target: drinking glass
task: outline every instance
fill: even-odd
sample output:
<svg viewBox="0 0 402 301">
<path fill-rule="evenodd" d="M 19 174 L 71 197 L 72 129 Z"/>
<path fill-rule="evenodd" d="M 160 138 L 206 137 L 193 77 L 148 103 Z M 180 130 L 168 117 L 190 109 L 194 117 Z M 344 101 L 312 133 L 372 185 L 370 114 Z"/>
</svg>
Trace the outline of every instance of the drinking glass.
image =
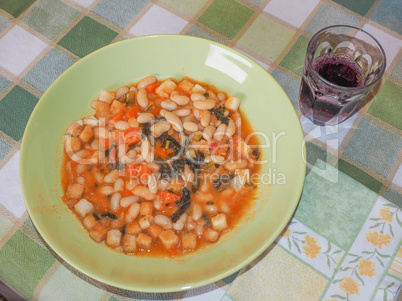
<svg viewBox="0 0 402 301">
<path fill-rule="evenodd" d="M 324 28 L 315 34 L 308 44 L 304 69 L 301 85 L 299 100 L 301 112 L 314 123 L 320 125 L 335 125 L 343 121 L 353 114 L 359 105 L 382 76 L 386 67 L 386 58 L 383 48 L 375 38 L 364 30 L 355 27 L 342 25 L 337 25 Z"/>
</svg>

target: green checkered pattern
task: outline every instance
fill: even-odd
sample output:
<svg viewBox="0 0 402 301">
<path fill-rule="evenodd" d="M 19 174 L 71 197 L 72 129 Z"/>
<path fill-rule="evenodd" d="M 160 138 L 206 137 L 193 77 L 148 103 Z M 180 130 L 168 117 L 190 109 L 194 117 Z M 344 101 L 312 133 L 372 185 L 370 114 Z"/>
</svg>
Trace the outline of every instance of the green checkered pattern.
<svg viewBox="0 0 402 301">
<path fill-rule="evenodd" d="M 0 279 L 28 300 L 180 300 L 189 297 L 202 300 L 365 300 L 390 300 L 394 298 L 402 277 L 401 221 L 402 214 L 402 6 L 399 0 L 160 0 L 0 0 Z M 124 39 L 143 35 L 167 33 L 197 36 L 223 43 L 250 56 L 274 76 L 287 93 L 297 111 L 305 133 L 308 165 L 304 191 L 296 214 L 280 238 L 255 261 L 238 273 L 207 286 L 189 291 L 165 294 L 147 294 L 117 289 L 98 282 L 75 270 L 55 254 L 45 243 L 35 229 L 25 209 L 19 185 L 18 173 L 19 151 L 25 127 L 31 113 L 42 94 L 63 71 L 83 57 L 99 48 Z M 336 127 L 316 127 L 298 111 L 298 95 L 307 44 L 312 35 L 321 28 L 335 24 L 346 24 L 362 28 L 374 35 L 384 47 L 387 57 L 387 68 L 382 81 L 374 90 L 366 104 L 351 118 Z"/>
</svg>

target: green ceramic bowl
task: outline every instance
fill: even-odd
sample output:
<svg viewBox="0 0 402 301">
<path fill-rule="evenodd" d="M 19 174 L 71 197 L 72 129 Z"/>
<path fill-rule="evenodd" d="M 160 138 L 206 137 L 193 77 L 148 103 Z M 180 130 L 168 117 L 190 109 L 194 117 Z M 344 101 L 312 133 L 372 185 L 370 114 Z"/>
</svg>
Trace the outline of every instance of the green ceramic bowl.
<svg viewBox="0 0 402 301">
<path fill-rule="evenodd" d="M 50 247 L 67 262 L 80 271 L 104 283 L 124 289 L 146 292 L 168 292 L 190 289 L 211 283 L 232 274 L 253 260 L 271 244 L 287 224 L 299 201 L 305 177 L 304 142 L 303 132 L 296 113 L 286 94 L 274 78 L 256 63 L 242 54 L 228 47 L 208 40 L 186 36 L 162 35 L 129 39 L 110 45 L 91 54 L 77 62 L 60 76 L 43 95 L 33 112 L 27 125 L 22 144 L 20 167 L 22 189 L 27 208 L 34 225 Z M 186 76 L 215 85 L 219 89 L 241 99 L 241 107 L 251 121 L 255 129 L 265 133 L 267 146 L 263 152 L 263 157 L 269 161 L 262 169 L 265 184 L 260 185 L 255 207 L 234 230 L 226 234 L 215 244 L 189 255 L 176 259 L 145 258 L 123 255 L 91 240 L 82 225 L 61 200 L 60 172 L 64 132 L 72 122 L 91 112 L 89 105 L 91 100 L 95 99 L 102 88 L 114 89 L 127 83 L 133 83 L 150 74 L 163 78 L 170 77 L 181 78 Z"/>
</svg>

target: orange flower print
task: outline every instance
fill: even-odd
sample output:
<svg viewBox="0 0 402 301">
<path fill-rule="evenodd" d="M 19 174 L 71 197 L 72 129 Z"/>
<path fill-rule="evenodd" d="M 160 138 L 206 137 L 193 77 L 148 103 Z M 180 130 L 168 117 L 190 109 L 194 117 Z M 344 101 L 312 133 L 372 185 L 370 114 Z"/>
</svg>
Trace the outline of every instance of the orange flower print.
<svg viewBox="0 0 402 301">
<path fill-rule="evenodd" d="M 390 208 L 388 207 L 383 208 L 385 209 L 380 209 L 379 211 L 379 215 L 381 216 L 383 221 L 388 222 L 389 222 L 389 223 L 393 221 L 393 217 L 390 213 Z"/>
<path fill-rule="evenodd" d="M 286 227 L 283 231 L 280 236 L 283 238 L 285 237 L 289 237 L 291 233 L 291 231 L 289 227 Z"/>
<path fill-rule="evenodd" d="M 304 252 L 307 256 L 311 258 L 315 258 L 320 252 L 321 248 L 317 243 L 317 239 L 308 235 L 305 235 L 306 244 L 307 245 L 303 246 Z"/>
<path fill-rule="evenodd" d="M 344 278 L 339 285 L 339 288 L 343 291 L 350 295 L 355 295 L 353 294 L 359 295 L 359 290 L 360 284 L 355 281 L 352 277 L 344 277 Z"/>
<path fill-rule="evenodd" d="M 376 275 L 375 272 L 375 262 L 369 261 L 371 260 L 362 259 L 359 261 L 358 272 L 360 274 L 358 275 L 371 277 Z"/>
<path fill-rule="evenodd" d="M 380 234 L 377 232 L 372 232 L 371 230 L 366 234 L 366 238 L 373 246 L 377 246 L 381 249 L 383 245 L 388 246 L 390 242 L 391 236 L 388 234 Z"/>
</svg>

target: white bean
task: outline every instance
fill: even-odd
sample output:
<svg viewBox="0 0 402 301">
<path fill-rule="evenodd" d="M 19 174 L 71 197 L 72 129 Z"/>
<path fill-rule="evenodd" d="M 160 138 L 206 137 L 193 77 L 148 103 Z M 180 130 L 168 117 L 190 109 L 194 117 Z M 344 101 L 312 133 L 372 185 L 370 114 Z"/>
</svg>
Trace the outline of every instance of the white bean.
<svg viewBox="0 0 402 301">
<path fill-rule="evenodd" d="M 216 214 L 218 210 L 216 206 L 214 205 L 206 205 L 204 209 L 207 213 L 212 214 Z"/>
<path fill-rule="evenodd" d="M 172 112 L 175 114 L 179 117 L 185 117 L 190 115 L 191 114 L 191 110 L 189 109 L 178 109 Z"/>
<path fill-rule="evenodd" d="M 158 164 L 154 163 L 147 163 L 146 166 L 152 169 L 153 172 L 158 172 L 160 170 L 160 166 Z"/>
<path fill-rule="evenodd" d="M 179 132 L 183 131 L 183 126 L 182 122 L 179 117 L 175 115 L 176 114 L 170 112 L 166 112 L 164 117 L 165 117 L 167 121 L 171 124 L 174 129 Z"/>
<path fill-rule="evenodd" d="M 160 210 L 162 208 L 162 204 L 159 200 L 155 200 L 153 204 L 154 204 L 154 208 L 157 210 Z"/>
<path fill-rule="evenodd" d="M 191 100 L 193 101 L 202 100 L 206 100 L 206 97 L 202 94 L 198 93 L 194 93 L 192 94 L 191 95 Z"/>
<path fill-rule="evenodd" d="M 115 192 L 120 191 L 122 191 L 124 188 L 124 180 L 120 178 L 116 180 L 114 184 L 114 190 Z"/>
<path fill-rule="evenodd" d="M 128 190 L 132 190 L 138 185 L 137 181 L 136 181 L 132 179 L 131 179 L 127 181 L 126 184 L 126 189 Z"/>
<path fill-rule="evenodd" d="M 207 110 L 211 109 L 215 107 L 215 100 L 209 99 L 205 99 L 207 100 L 197 100 L 193 102 L 193 106 L 198 109 L 203 110 Z"/>
<path fill-rule="evenodd" d="M 134 221 L 138 215 L 140 210 L 140 204 L 138 203 L 132 203 L 128 209 L 126 216 L 125 214 L 126 219 L 126 223 L 127 221 L 129 223 Z"/>
<path fill-rule="evenodd" d="M 138 196 L 143 199 L 147 200 L 151 200 L 155 199 L 156 195 L 151 192 L 147 187 L 143 186 L 136 186 L 132 191 L 134 195 Z"/>
<path fill-rule="evenodd" d="M 216 130 L 215 126 L 211 125 L 210 125 L 206 127 L 203 132 L 203 138 L 208 141 L 208 140 L 212 139 L 214 134 Z"/>
<path fill-rule="evenodd" d="M 196 204 L 194 204 L 192 210 L 192 217 L 194 221 L 198 221 L 202 216 L 202 207 L 200 205 Z"/>
<path fill-rule="evenodd" d="M 212 160 L 214 163 L 221 164 L 225 161 L 225 158 L 223 156 L 217 155 L 211 155 Z"/>
<path fill-rule="evenodd" d="M 177 221 L 177 222 L 173 224 L 173 229 L 177 230 L 178 231 L 182 230 L 184 227 L 184 222 L 180 220 Z"/>
<path fill-rule="evenodd" d="M 194 117 L 198 120 L 200 120 L 201 116 L 200 111 L 199 109 L 195 109 L 194 107 L 193 111 Z"/>
<path fill-rule="evenodd" d="M 147 92 L 145 88 L 140 88 L 137 94 L 137 102 L 139 106 L 143 108 L 147 107 L 149 102 L 148 99 Z"/>
<path fill-rule="evenodd" d="M 141 80 L 138 84 L 138 88 L 140 89 L 144 88 L 149 85 L 155 83 L 157 80 L 158 79 L 154 76 L 150 75 L 146 77 Z"/>
<path fill-rule="evenodd" d="M 104 177 L 104 182 L 109 183 L 107 184 L 113 183 L 118 179 L 119 175 L 117 170 L 114 170 L 110 172 Z"/>
<path fill-rule="evenodd" d="M 188 165 L 189 164 L 185 164 L 183 174 L 184 179 L 186 182 L 190 182 L 190 183 L 194 181 L 195 177 L 194 173 Z"/>
<path fill-rule="evenodd" d="M 110 200 L 110 209 L 115 212 L 120 208 L 120 204 L 121 194 L 117 192 L 113 194 Z"/>
<path fill-rule="evenodd" d="M 226 134 L 229 136 L 227 137 L 231 137 L 235 134 L 236 130 L 236 126 L 232 119 L 229 118 L 229 120 L 226 130 Z"/>
<path fill-rule="evenodd" d="M 168 100 L 164 100 L 166 101 L 162 101 L 161 104 L 160 104 L 163 109 L 170 111 L 176 110 L 178 106 L 175 102 Z"/>
<path fill-rule="evenodd" d="M 172 222 L 169 217 L 168 217 L 164 215 L 156 215 L 154 218 L 154 223 L 164 228 L 165 229 L 171 229 L 172 227 Z"/>
<path fill-rule="evenodd" d="M 120 158 L 124 156 L 126 154 L 128 147 L 126 144 L 123 143 L 118 146 L 117 154 L 118 152 L 118 157 Z"/>
<path fill-rule="evenodd" d="M 168 112 L 164 109 L 161 109 L 159 113 L 162 117 L 164 117 L 166 112 Z"/>
<path fill-rule="evenodd" d="M 154 118 L 154 115 L 150 113 L 142 113 L 140 114 L 139 114 L 137 118 L 137 122 L 141 124 L 143 123 L 147 123 L 151 122 Z"/>
<path fill-rule="evenodd" d="M 129 88 L 126 86 L 125 86 L 118 88 L 115 92 L 115 99 L 118 99 L 129 92 Z"/>
<path fill-rule="evenodd" d="M 128 197 L 124 197 L 120 199 L 120 205 L 123 207 L 127 207 L 131 205 L 131 204 L 139 201 L 139 197 L 137 196 L 126 196 Z"/>
<path fill-rule="evenodd" d="M 170 99 L 179 105 L 181 105 L 182 106 L 187 104 L 190 100 L 190 98 L 185 95 L 181 95 L 176 92 L 172 92 Z"/>
<path fill-rule="evenodd" d="M 222 101 L 226 99 L 226 97 L 224 93 L 223 92 L 219 92 L 217 96 L 220 101 Z"/>
<path fill-rule="evenodd" d="M 222 123 L 223 124 L 220 124 L 216 130 L 216 132 L 214 134 L 214 139 L 219 140 L 217 141 L 221 141 L 225 134 L 226 130 L 226 125 Z"/>
<path fill-rule="evenodd" d="M 233 171 L 237 169 L 243 169 L 247 167 L 247 161 L 243 159 L 239 160 L 241 161 L 234 161 L 228 162 L 224 164 L 224 168 L 228 170 L 229 171 Z"/>
<path fill-rule="evenodd" d="M 102 186 L 101 188 L 100 186 L 99 192 L 104 195 L 109 195 L 113 193 L 113 187 L 111 186 Z"/>
<path fill-rule="evenodd" d="M 151 148 L 150 147 L 150 141 L 149 143 L 148 139 L 146 139 L 142 142 L 141 147 L 141 155 L 145 161 L 146 160 L 147 160 L 150 155 Z"/>
<path fill-rule="evenodd" d="M 211 113 L 208 111 L 203 111 L 200 114 L 201 116 L 200 120 L 201 126 L 206 127 L 210 124 L 211 117 Z"/>
<path fill-rule="evenodd" d="M 158 187 L 156 179 L 154 175 L 152 174 L 148 176 L 148 187 L 151 193 L 156 194 L 158 191 Z"/>
<path fill-rule="evenodd" d="M 183 126 L 185 130 L 190 132 L 194 132 L 198 130 L 198 125 L 196 123 L 189 121 L 187 121 L 183 123 Z"/>
<path fill-rule="evenodd" d="M 76 181 L 78 182 L 76 183 L 83 184 L 85 183 L 85 178 L 83 177 L 78 177 Z"/>
<path fill-rule="evenodd" d="M 167 131 L 170 130 L 171 126 L 172 125 L 168 122 L 162 121 L 161 122 L 155 123 L 155 124 L 151 126 L 150 130 L 152 134 L 155 138 L 157 138 Z"/>
<path fill-rule="evenodd" d="M 186 226 L 188 230 L 192 230 L 196 228 L 196 224 L 191 216 L 188 216 L 186 220 Z"/>
</svg>

